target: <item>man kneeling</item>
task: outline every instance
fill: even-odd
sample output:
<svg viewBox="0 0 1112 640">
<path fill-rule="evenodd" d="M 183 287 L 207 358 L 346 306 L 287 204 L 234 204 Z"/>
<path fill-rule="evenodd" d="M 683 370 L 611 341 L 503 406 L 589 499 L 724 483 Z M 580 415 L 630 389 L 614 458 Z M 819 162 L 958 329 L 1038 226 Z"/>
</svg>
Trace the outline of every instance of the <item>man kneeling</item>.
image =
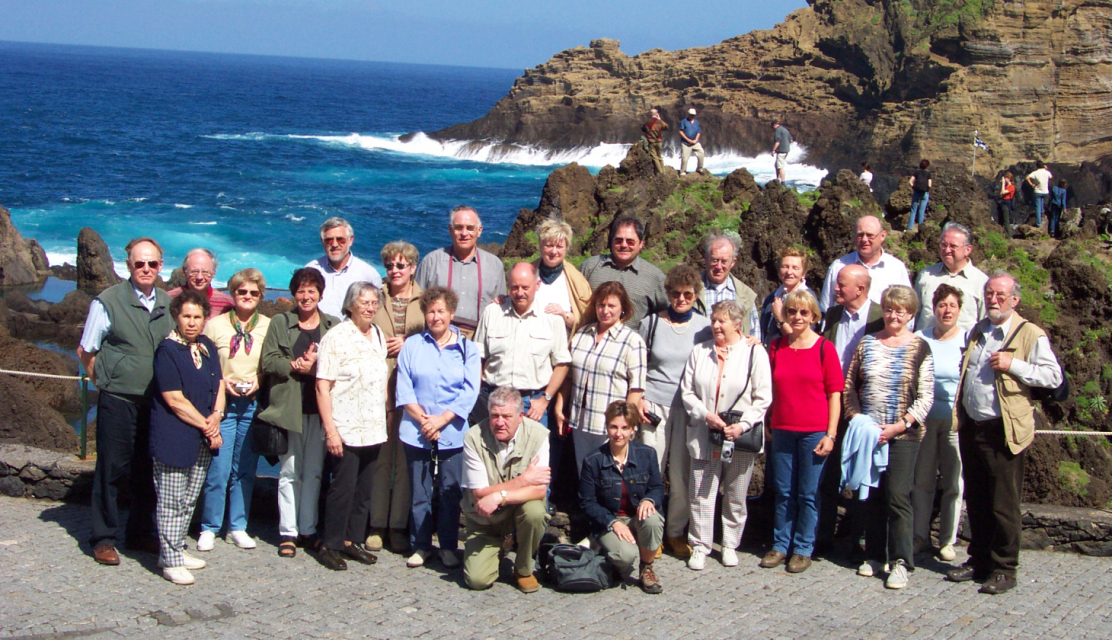
<svg viewBox="0 0 1112 640">
<path fill-rule="evenodd" d="M 463 511 L 466 516 L 466 539 L 464 549 L 464 577 L 469 588 L 479 590 L 488 588 L 498 579 L 499 553 L 506 535 L 516 534 L 517 550 L 514 575 L 518 588 L 525 593 L 535 592 L 540 588 L 534 575 L 534 559 L 547 525 L 545 499 L 547 486 L 550 481 L 548 431 L 537 422 L 524 416 L 522 396 L 513 388 L 499 387 L 488 396 L 489 418 L 470 429 L 464 437 Z"/>
</svg>

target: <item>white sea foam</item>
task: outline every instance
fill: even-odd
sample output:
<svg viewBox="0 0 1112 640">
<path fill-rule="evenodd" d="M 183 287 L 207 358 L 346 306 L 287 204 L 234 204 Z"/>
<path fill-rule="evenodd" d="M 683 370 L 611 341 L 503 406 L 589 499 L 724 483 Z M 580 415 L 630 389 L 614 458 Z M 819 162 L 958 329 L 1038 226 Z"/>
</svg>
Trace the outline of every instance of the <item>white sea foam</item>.
<svg viewBox="0 0 1112 640">
<path fill-rule="evenodd" d="M 294 222 L 301 222 L 305 220 L 305 216 L 296 216 L 292 214 L 285 214 L 284 218 Z"/>
<path fill-rule="evenodd" d="M 184 204 L 180 203 L 176 203 L 175 202 L 174 207 L 180 209 L 190 209 L 194 207 L 194 205 Z"/>
<path fill-rule="evenodd" d="M 219 223 L 216 221 L 192 221 L 187 223 L 191 225 L 212 226 L 216 225 Z"/>
</svg>

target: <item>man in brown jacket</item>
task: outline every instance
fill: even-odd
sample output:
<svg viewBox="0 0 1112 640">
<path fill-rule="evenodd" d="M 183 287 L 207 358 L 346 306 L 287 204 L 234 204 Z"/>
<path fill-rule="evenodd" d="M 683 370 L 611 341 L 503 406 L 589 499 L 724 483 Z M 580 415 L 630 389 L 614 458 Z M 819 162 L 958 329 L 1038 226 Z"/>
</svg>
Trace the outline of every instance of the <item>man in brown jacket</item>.
<svg viewBox="0 0 1112 640">
<path fill-rule="evenodd" d="M 650 112 L 651 116 L 650 120 L 642 126 L 641 130 L 647 143 L 647 150 L 654 163 L 656 173 L 659 174 L 664 170 L 662 158 L 662 139 L 663 133 L 669 130 L 669 125 L 661 119 L 657 108 L 652 108 Z"/>
</svg>

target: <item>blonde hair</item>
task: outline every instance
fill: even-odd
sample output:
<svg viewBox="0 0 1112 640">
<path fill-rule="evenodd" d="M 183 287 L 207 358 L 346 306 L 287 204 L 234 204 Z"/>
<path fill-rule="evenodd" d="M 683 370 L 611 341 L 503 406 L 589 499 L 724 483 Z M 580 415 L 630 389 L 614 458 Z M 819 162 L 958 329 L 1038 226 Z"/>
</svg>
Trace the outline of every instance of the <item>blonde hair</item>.
<svg viewBox="0 0 1112 640">
<path fill-rule="evenodd" d="M 882 293 L 881 300 L 881 304 L 882 308 L 893 307 L 899 307 L 907 311 L 910 316 L 915 316 L 919 309 L 920 305 L 918 297 L 914 290 L 910 287 L 905 285 L 891 285 Z"/>
<path fill-rule="evenodd" d="M 811 291 L 800 287 L 785 296 L 783 300 L 785 309 L 793 305 L 798 309 L 804 308 L 810 311 L 811 317 L 817 321 L 821 316 L 820 308 L 816 299 Z"/>
<path fill-rule="evenodd" d="M 570 248 L 573 237 L 573 228 L 567 223 L 562 221 L 551 219 L 546 219 L 536 228 L 536 233 L 538 240 L 538 245 L 543 246 L 548 240 L 564 240 Z"/>
<path fill-rule="evenodd" d="M 266 283 L 265 278 L 259 270 L 254 268 L 248 267 L 237 272 L 229 279 L 228 286 L 228 290 L 233 293 L 239 286 L 245 282 L 251 282 L 257 285 L 261 293 L 265 295 L 266 289 Z"/>
</svg>

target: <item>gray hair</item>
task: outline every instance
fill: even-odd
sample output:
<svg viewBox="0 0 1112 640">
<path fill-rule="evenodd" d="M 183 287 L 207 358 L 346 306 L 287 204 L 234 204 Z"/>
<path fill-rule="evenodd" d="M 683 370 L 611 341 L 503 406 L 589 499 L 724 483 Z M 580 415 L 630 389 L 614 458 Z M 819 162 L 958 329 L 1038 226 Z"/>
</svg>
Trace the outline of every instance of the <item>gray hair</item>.
<svg viewBox="0 0 1112 640">
<path fill-rule="evenodd" d="M 457 213 L 464 211 L 469 211 L 475 214 L 478 221 L 478 225 L 482 227 L 482 220 L 478 213 L 473 207 L 466 205 L 459 205 L 451 209 L 449 217 L 449 225 L 454 224 L 454 219 Z"/>
<path fill-rule="evenodd" d="M 213 269 L 215 273 L 218 266 L 218 261 L 214 253 L 210 249 L 200 247 L 192 249 L 188 252 L 183 260 L 182 267 L 183 272 L 188 272 L 188 267 L 187 265 L 190 258 L 195 255 L 200 254 L 209 258 L 213 263 Z"/>
<path fill-rule="evenodd" d="M 745 314 L 735 300 L 725 300 L 714 304 L 712 308 L 711 319 L 716 315 L 724 315 L 730 319 L 738 328 L 742 327 L 745 320 Z"/>
<path fill-rule="evenodd" d="M 943 238 L 947 232 L 953 231 L 962 234 L 965 238 L 965 245 L 971 245 L 973 241 L 972 231 L 964 225 L 953 221 L 951 221 L 944 224 L 941 231 L 940 238 Z"/>
<path fill-rule="evenodd" d="M 1022 300 L 1022 289 L 1021 284 L 1016 277 L 1004 270 L 995 270 L 990 276 L 988 281 L 986 281 L 985 287 L 987 290 L 988 282 L 998 278 L 1006 278 L 1012 281 L 1012 294 Z"/>
<path fill-rule="evenodd" d="M 375 293 L 381 303 L 380 289 L 370 282 L 362 281 L 351 283 L 345 295 L 342 307 L 342 314 L 349 319 L 352 315 L 356 301 L 366 292 L 371 291 Z"/>
<path fill-rule="evenodd" d="M 718 243 L 724 240 L 730 242 L 733 252 L 733 257 L 736 259 L 740 253 L 742 246 L 742 240 L 739 234 L 734 231 L 713 229 L 708 234 L 705 241 L 704 248 L 705 257 L 709 259 L 713 247 Z"/>
<path fill-rule="evenodd" d="M 516 414 L 520 414 L 524 412 L 524 402 L 520 393 L 512 387 L 502 386 L 491 392 L 488 398 L 488 411 L 492 410 L 495 406 L 501 407 L 512 406 Z"/>
<path fill-rule="evenodd" d="M 345 219 L 341 217 L 330 217 L 321 224 L 320 231 L 320 237 L 323 242 L 326 233 L 330 230 L 339 227 L 344 227 L 348 238 L 353 237 L 354 233 L 352 225 Z"/>
</svg>

